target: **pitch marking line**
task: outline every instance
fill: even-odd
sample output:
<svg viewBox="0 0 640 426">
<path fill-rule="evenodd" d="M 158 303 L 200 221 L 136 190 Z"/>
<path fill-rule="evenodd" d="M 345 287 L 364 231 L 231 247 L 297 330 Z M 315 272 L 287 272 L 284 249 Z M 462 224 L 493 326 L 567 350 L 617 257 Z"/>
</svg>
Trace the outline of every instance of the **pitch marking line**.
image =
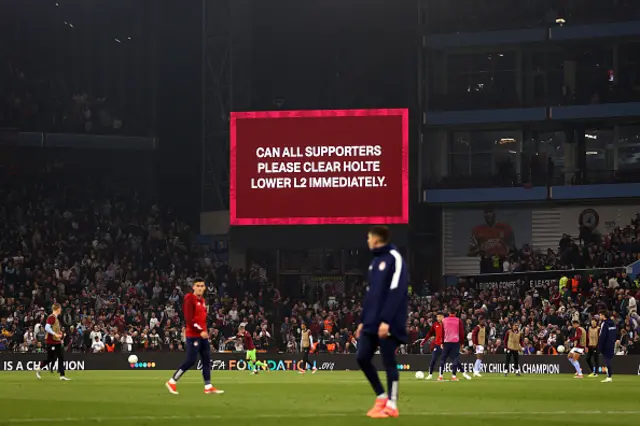
<svg viewBox="0 0 640 426">
<path fill-rule="evenodd" d="M 281 413 L 283 414 L 270 414 L 243 416 L 209 415 L 157 416 L 136 416 L 72 417 L 38 418 L 8 418 L 1 421 L 14 424 L 45 423 L 78 422 L 100 422 L 146 420 L 152 421 L 167 420 L 214 420 L 251 419 L 260 418 L 267 419 L 290 418 L 347 417 L 363 416 L 363 413 L 325 413 L 303 414 Z M 402 416 L 458 417 L 462 416 L 479 417 L 516 417 L 538 415 L 621 415 L 639 415 L 640 411 L 519 411 L 505 411 L 501 412 L 403 412 Z"/>
</svg>

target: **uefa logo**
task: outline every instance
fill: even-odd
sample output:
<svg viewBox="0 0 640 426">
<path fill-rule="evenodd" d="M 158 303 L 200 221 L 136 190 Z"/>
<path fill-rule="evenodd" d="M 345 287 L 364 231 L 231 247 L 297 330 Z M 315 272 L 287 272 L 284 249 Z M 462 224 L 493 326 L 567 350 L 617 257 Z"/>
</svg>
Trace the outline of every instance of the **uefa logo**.
<svg viewBox="0 0 640 426">
<path fill-rule="evenodd" d="M 156 363 L 154 362 L 139 362 L 135 363 L 129 364 L 131 369 L 151 369 L 156 367 Z"/>
</svg>

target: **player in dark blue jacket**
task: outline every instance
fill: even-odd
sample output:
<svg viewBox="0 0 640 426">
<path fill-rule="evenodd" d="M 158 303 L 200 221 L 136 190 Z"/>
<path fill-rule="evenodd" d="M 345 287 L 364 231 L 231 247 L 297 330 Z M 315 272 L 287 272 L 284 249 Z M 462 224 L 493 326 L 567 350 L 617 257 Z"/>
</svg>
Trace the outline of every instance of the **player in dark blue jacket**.
<svg viewBox="0 0 640 426">
<path fill-rule="evenodd" d="M 612 375 L 611 362 L 615 354 L 615 345 L 617 338 L 617 328 L 608 311 L 600 311 L 600 318 L 602 322 L 600 332 L 598 343 L 598 349 L 605 359 L 607 378 L 602 381 L 603 383 L 612 382 Z"/>
<path fill-rule="evenodd" d="M 366 415 L 375 418 L 398 417 L 399 413 L 397 406 L 399 376 L 395 354 L 397 347 L 408 339 L 406 327 L 408 304 L 408 284 L 407 269 L 402 257 L 394 246 L 390 244 L 390 234 L 388 228 L 383 226 L 373 226 L 368 233 L 368 245 L 374 256 L 368 270 L 368 287 L 363 301 L 361 321 L 356 332 L 358 340 L 357 357 L 358 363 L 376 393 L 376 404 Z M 384 390 L 372 361 L 374 354 L 379 346 L 387 376 L 387 394 Z"/>
</svg>

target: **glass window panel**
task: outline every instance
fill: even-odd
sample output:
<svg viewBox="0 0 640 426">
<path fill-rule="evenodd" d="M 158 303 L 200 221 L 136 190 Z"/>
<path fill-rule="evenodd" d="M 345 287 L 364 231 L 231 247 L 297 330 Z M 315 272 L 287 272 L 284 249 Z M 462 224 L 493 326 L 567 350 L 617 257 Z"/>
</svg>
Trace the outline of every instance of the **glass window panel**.
<svg viewBox="0 0 640 426">
<path fill-rule="evenodd" d="M 450 146 L 450 153 L 463 153 L 467 154 L 470 150 L 470 134 L 467 132 L 454 132 L 451 139 Z"/>
<path fill-rule="evenodd" d="M 493 77 L 491 73 L 482 71 L 484 72 L 473 73 L 468 76 L 468 92 L 472 94 L 485 93 L 489 92 L 493 85 Z"/>
<path fill-rule="evenodd" d="M 539 133 L 537 140 L 537 150 L 536 152 L 553 161 L 554 165 L 554 173 L 558 175 L 563 172 L 565 160 L 564 155 L 564 146 L 566 139 L 566 135 L 564 131 L 558 131 L 556 132 L 545 132 Z"/>
<path fill-rule="evenodd" d="M 494 55 L 495 65 L 495 69 L 498 71 L 512 71 L 516 69 L 516 56 L 515 52 L 511 51 L 507 51 L 505 52 L 499 52 Z"/>
<path fill-rule="evenodd" d="M 640 125 L 636 126 L 620 126 L 618 132 L 619 139 L 618 140 L 618 145 L 633 144 L 633 145 L 640 144 Z"/>
<path fill-rule="evenodd" d="M 585 143 L 587 151 L 596 151 L 608 149 L 613 149 L 613 129 L 590 129 L 585 132 Z"/>
<path fill-rule="evenodd" d="M 598 171 L 609 170 L 607 158 L 607 151 L 602 150 L 592 151 L 587 151 L 586 159 L 587 167 L 587 171 Z"/>
<path fill-rule="evenodd" d="M 474 153 L 489 153 L 497 151 L 508 151 L 518 145 L 519 133 L 512 130 L 500 130 L 498 131 L 477 131 L 471 133 L 471 151 Z M 508 145 L 505 147 L 502 145 Z"/>
<path fill-rule="evenodd" d="M 474 154 L 471 158 L 471 176 L 488 176 L 493 174 L 493 155 L 489 153 L 484 154 Z"/>
<path fill-rule="evenodd" d="M 470 154 L 451 154 L 450 157 L 450 176 L 468 176 L 470 172 L 469 166 Z"/>
<path fill-rule="evenodd" d="M 515 174 L 518 154 L 514 151 L 509 152 L 497 153 L 493 155 L 493 168 L 494 174 L 500 172 L 507 174 Z"/>
<path fill-rule="evenodd" d="M 625 170 L 640 169 L 640 144 L 634 146 L 630 145 L 625 146 L 618 149 L 618 170 Z"/>
<path fill-rule="evenodd" d="M 520 145 L 520 135 L 518 131 L 506 130 L 508 131 L 499 132 L 495 139 L 497 143 L 493 147 L 493 153 L 499 153 L 503 155 L 511 155 L 520 153 L 521 150 Z"/>
<path fill-rule="evenodd" d="M 498 97 L 499 101 L 508 105 L 512 105 L 516 100 L 517 91 L 516 88 L 516 74 L 512 71 L 504 71 L 500 72 L 496 72 L 493 78 L 493 88 L 495 93 Z"/>
<path fill-rule="evenodd" d="M 485 72 L 493 71 L 495 67 L 494 54 L 490 53 L 480 53 L 472 55 L 472 64 L 471 68 L 472 72 L 480 72 L 487 71 Z"/>
<path fill-rule="evenodd" d="M 447 69 L 449 73 L 456 74 L 465 74 L 471 72 L 471 56 L 467 54 L 456 54 L 447 56 Z"/>
<path fill-rule="evenodd" d="M 488 153 L 492 152 L 495 145 L 498 143 L 499 135 L 491 131 L 477 131 L 471 133 L 471 151 L 474 153 L 482 153 L 480 152 Z"/>
<path fill-rule="evenodd" d="M 467 95 L 469 92 L 469 74 L 451 74 L 447 76 L 448 88 L 448 94 L 458 96 L 463 95 Z"/>
<path fill-rule="evenodd" d="M 640 126 L 620 126 L 618 132 L 618 162 L 617 169 L 620 170 L 640 169 Z"/>
</svg>

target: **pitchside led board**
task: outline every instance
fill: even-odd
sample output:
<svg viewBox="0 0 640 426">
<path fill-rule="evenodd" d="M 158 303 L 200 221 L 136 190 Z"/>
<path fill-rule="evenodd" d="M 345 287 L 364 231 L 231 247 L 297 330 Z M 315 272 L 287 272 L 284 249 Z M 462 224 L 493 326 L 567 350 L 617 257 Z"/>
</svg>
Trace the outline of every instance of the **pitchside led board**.
<svg viewBox="0 0 640 426">
<path fill-rule="evenodd" d="M 237 112 L 231 115 L 231 130 L 230 225 L 308 225 L 331 224 L 408 224 L 408 109 L 378 109 L 368 110 Z"/>
</svg>

